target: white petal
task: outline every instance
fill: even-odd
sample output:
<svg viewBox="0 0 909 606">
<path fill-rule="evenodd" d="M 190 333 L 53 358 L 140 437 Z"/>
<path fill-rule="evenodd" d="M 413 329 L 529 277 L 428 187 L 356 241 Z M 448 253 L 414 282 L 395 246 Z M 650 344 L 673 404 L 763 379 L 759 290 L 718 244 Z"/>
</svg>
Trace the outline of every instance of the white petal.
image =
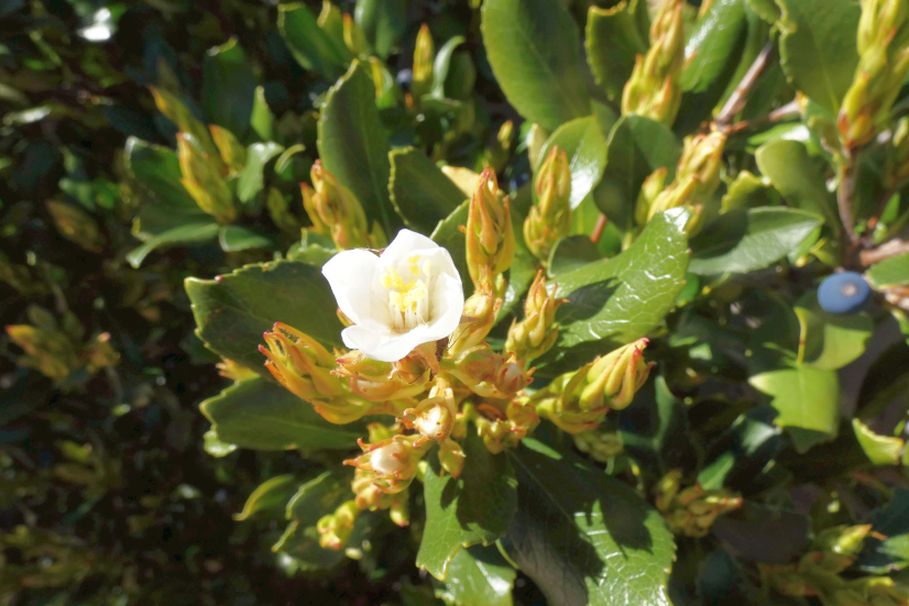
<svg viewBox="0 0 909 606">
<path fill-rule="evenodd" d="M 328 282 L 340 309 L 355 325 L 373 318 L 374 309 L 372 288 L 373 278 L 379 259 L 375 254 L 363 249 L 353 249 L 338 253 L 322 266 L 322 273 Z"/>
<path fill-rule="evenodd" d="M 391 243 L 384 250 L 381 255 L 383 262 L 390 263 L 395 263 L 406 258 L 415 251 L 440 249 L 441 247 L 429 238 L 416 232 L 406 229 L 401 229 Z"/>
<path fill-rule="evenodd" d="M 361 350 L 367 357 L 380 361 L 393 362 L 402 359 L 421 344 L 437 340 L 431 336 L 428 325 L 422 325 L 405 333 L 384 332 L 358 325 L 345 328 L 342 332 L 342 340 L 348 348 Z"/>
</svg>

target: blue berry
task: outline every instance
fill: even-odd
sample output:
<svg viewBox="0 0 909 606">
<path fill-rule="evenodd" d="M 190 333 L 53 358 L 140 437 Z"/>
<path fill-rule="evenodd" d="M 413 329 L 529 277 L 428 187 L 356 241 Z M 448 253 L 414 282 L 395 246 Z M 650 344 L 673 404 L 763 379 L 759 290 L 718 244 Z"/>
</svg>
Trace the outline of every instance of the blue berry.
<svg viewBox="0 0 909 606">
<path fill-rule="evenodd" d="M 860 309 L 870 296 L 870 288 L 862 275 L 854 272 L 841 272 L 829 276 L 823 280 L 818 289 L 817 296 L 820 307 L 825 311 L 836 314 L 844 314 L 853 313 Z"/>
</svg>

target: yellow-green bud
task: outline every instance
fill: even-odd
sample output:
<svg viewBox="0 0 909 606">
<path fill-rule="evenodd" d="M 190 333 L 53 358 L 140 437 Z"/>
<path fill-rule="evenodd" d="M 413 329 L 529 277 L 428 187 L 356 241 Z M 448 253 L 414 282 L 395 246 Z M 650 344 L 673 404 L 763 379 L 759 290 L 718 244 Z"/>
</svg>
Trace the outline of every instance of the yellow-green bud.
<svg viewBox="0 0 909 606">
<path fill-rule="evenodd" d="M 411 90 L 414 98 L 418 101 L 423 95 L 429 93 L 432 85 L 434 55 L 435 55 L 433 38 L 428 25 L 423 23 L 418 31 L 416 38 L 413 59 Z"/>
<path fill-rule="evenodd" d="M 661 512 L 674 533 L 692 537 L 701 537 L 707 534 L 717 517 L 742 506 L 743 501 L 740 495 L 723 489 L 705 490 L 699 483 L 682 489 L 682 471 L 677 469 L 669 471 L 655 486 L 655 506 Z"/>
<path fill-rule="evenodd" d="M 354 466 L 365 472 L 371 483 L 387 494 L 399 493 L 407 488 L 417 473 L 418 464 L 432 443 L 417 435 L 408 436 L 402 435 L 395 435 L 387 439 L 376 443 L 367 444 L 360 439 L 359 444 L 363 452 L 359 457 L 344 461 L 345 464 Z"/>
<path fill-rule="evenodd" d="M 409 361 L 403 364 L 378 361 L 367 357 L 360 350 L 354 350 L 336 358 L 337 367 L 333 371 L 333 375 L 347 380 L 351 393 L 372 402 L 383 402 L 408 400 L 421 394 L 426 390 L 430 377 L 430 369 L 424 364 L 420 364 L 422 372 L 414 373 L 414 365 Z"/>
<path fill-rule="evenodd" d="M 324 169 L 320 161 L 316 161 L 311 168 L 312 187 L 306 184 L 301 184 L 304 208 L 311 221 L 316 232 L 328 234 L 339 249 L 346 249 L 362 247 L 376 247 L 384 243 L 384 235 L 379 242 L 370 234 L 365 213 L 359 201 L 351 191 L 337 181 L 334 175 Z"/>
<path fill-rule="evenodd" d="M 52 380 L 59 381 L 66 378 L 69 374 L 81 366 L 76 346 L 68 336 L 59 330 L 29 325 L 7 325 L 6 331 L 11 340 L 26 353 L 17 360 L 18 365 L 25 367 L 33 368 Z"/>
<path fill-rule="evenodd" d="M 904 0 L 861 0 L 862 11 L 857 36 L 857 45 L 860 59 L 852 83 L 843 100 L 838 119 L 838 126 L 843 143 L 847 150 L 853 150 L 868 144 L 890 119 L 890 110 L 909 71 L 909 8 Z"/>
<path fill-rule="evenodd" d="M 232 223 L 237 217 L 237 210 L 233 201 L 233 197 L 222 170 L 220 159 L 210 154 L 190 135 L 181 132 L 177 137 L 177 153 L 182 176 L 181 183 L 202 211 L 212 216 L 220 223 Z"/>
<path fill-rule="evenodd" d="M 100 252 L 104 248 L 105 239 L 101 232 L 95 219 L 89 214 L 74 204 L 69 204 L 56 200 L 48 200 L 46 204 L 47 209 L 58 231 L 67 239 L 87 250 L 94 252 Z"/>
<path fill-rule="evenodd" d="M 645 55 L 637 55 L 632 73 L 623 90 L 622 103 L 622 114 L 635 114 L 645 116 L 668 125 L 673 123 L 678 112 L 682 95 L 679 80 L 684 61 L 683 0 L 664 0 L 651 26 L 650 35 L 650 47 Z"/>
<path fill-rule="evenodd" d="M 371 412 L 373 408 L 370 403 L 352 394 L 346 382 L 332 373 L 336 366 L 335 356 L 310 336 L 282 323 L 276 323 L 272 330 L 264 334 L 265 346 L 260 345 L 259 350 L 267 358 L 265 365 L 278 382 L 289 391 L 312 405 L 317 413 L 331 423 L 344 424 L 352 422 Z"/>
<path fill-rule="evenodd" d="M 623 452 L 623 443 L 620 434 L 615 431 L 607 431 L 600 428 L 577 434 L 573 436 L 575 446 L 581 451 L 587 454 L 594 460 L 601 463 L 607 463 Z"/>
<path fill-rule="evenodd" d="M 530 251 L 541 261 L 546 264 L 552 249 L 558 241 L 568 235 L 571 227 L 571 208 L 570 204 L 571 184 L 571 173 L 567 154 L 555 145 L 546 156 L 535 177 L 535 188 L 536 200 L 529 212 L 523 226 L 525 243 Z"/>
<path fill-rule="evenodd" d="M 526 372 L 514 356 L 508 356 L 494 352 L 489 345 L 484 343 L 464 352 L 457 357 L 443 360 L 443 369 L 477 395 L 483 398 L 502 399 L 511 399 L 530 382 L 530 373 Z"/>
<path fill-rule="evenodd" d="M 466 229 L 466 257 L 469 273 L 477 291 L 496 292 L 496 278 L 511 266 L 516 244 L 511 223 L 510 200 L 500 192 L 495 172 L 488 168 L 482 172 L 478 187 L 471 198 Z"/>
<path fill-rule="evenodd" d="M 453 477 L 459 477 L 463 469 L 465 461 L 465 453 L 459 444 L 451 439 L 446 439 L 440 443 L 438 454 L 439 461 L 442 468 Z"/>
<path fill-rule="evenodd" d="M 368 43 L 364 32 L 357 24 L 350 13 L 344 13 L 342 19 L 343 35 L 343 39 L 348 49 L 356 56 L 365 55 L 368 51 Z"/>
<path fill-rule="evenodd" d="M 864 525 L 844 526 L 838 526 L 827 529 L 819 534 L 814 542 L 820 549 L 833 553 L 851 556 L 856 556 L 862 550 L 865 540 L 871 532 L 872 528 L 871 524 L 862 524 Z"/>
<path fill-rule="evenodd" d="M 478 406 L 476 410 L 471 411 L 478 434 L 488 451 L 493 454 L 498 454 L 509 448 L 514 448 L 528 435 L 534 430 L 539 423 L 539 418 L 535 405 L 526 398 L 516 398 L 504 405 L 504 412 L 499 408 L 486 404 Z"/>
<path fill-rule="evenodd" d="M 354 500 L 350 500 L 341 504 L 333 513 L 325 515 L 319 519 L 316 526 L 319 537 L 320 546 L 327 549 L 339 550 L 345 545 L 353 530 L 354 525 L 359 515 L 359 511 Z"/>
<path fill-rule="evenodd" d="M 643 226 L 647 224 L 652 216 L 656 214 L 653 210 L 655 201 L 665 189 L 668 170 L 666 167 L 660 167 L 645 178 L 640 189 L 636 203 L 635 218 L 638 225 Z"/>
<path fill-rule="evenodd" d="M 246 149 L 228 129 L 214 124 L 208 126 L 213 141 L 224 164 L 228 169 L 229 174 L 235 174 L 240 172 L 246 164 Z"/>
<path fill-rule="evenodd" d="M 520 321 L 514 321 L 509 329 L 506 340 L 505 351 L 512 353 L 519 359 L 527 363 L 541 356 L 552 347 L 558 338 L 559 328 L 555 321 L 556 311 L 563 301 L 552 294 L 547 288 L 544 274 L 541 269 L 537 274 L 526 296 L 524 306 L 524 318 Z"/>
<path fill-rule="evenodd" d="M 477 345 L 483 343 L 495 323 L 498 311 L 501 307 L 503 300 L 492 292 L 478 290 L 465 301 L 461 322 L 451 336 L 448 350 L 451 355 L 455 356 Z"/>
<path fill-rule="evenodd" d="M 503 170 L 507 164 L 510 154 L 514 132 L 514 123 L 510 120 L 506 120 L 500 127 L 497 132 L 495 140 L 486 151 L 486 155 L 487 163 L 496 171 Z"/>
<path fill-rule="evenodd" d="M 883 180 L 885 187 L 889 190 L 896 190 L 909 179 L 909 118 L 904 117 L 899 120 L 893 130 L 893 134 L 885 161 L 885 167 Z"/>
</svg>

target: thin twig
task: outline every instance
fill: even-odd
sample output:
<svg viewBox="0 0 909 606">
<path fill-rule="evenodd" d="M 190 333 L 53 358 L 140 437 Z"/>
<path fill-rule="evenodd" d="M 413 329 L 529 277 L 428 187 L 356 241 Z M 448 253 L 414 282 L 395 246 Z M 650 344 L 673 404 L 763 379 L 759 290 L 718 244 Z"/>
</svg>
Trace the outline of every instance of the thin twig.
<svg viewBox="0 0 909 606">
<path fill-rule="evenodd" d="M 843 158 L 843 163 L 839 171 L 840 181 L 837 196 L 837 207 L 843 229 L 850 243 L 850 249 L 854 250 L 858 244 L 859 240 L 854 228 L 854 215 L 852 207 L 856 185 L 855 181 L 857 164 L 857 154 L 852 150 L 847 149 Z"/>
<path fill-rule="evenodd" d="M 859 256 L 862 265 L 869 266 L 891 257 L 909 252 L 909 240 L 897 239 L 893 239 L 875 248 L 862 251 Z"/>
<path fill-rule="evenodd" d="M 605 214 L 601 213 L 598 218 L 597 222 L 591 234 L 590 239 L 592 243 L 597 244 L 601 238 L 605 228 L 608 222 L 608 220 Z"/>
<path fill-rule="evenodd" d="M 727 134 L 733 134 L 747 129 L 785 121 L 800 116 L 801 112 L 798 102 L 794 100 L 774 110 L 764 117 L 757 118 L 750 120 L 741 120 L 722 129 Z"/>
<path fill-rule="evenodd" d="M 765 45 L 750 66 L 716 118 L 716 123 L 719 129 L 725 130 L 736 115 L 741 112 L 748 100 L 748 96 L 769 63 L 770 58 L 776 46 L 773 40 L 769 40 Z"/>
</svg>

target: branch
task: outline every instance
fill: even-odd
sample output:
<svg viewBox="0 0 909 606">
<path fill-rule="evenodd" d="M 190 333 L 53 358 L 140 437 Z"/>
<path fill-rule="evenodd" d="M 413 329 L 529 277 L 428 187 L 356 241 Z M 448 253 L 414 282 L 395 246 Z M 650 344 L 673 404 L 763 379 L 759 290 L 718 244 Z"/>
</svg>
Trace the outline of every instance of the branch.
<svg viewBox="0 0 909 606">
<path fill-rule="evenodd" d="M 867 250 L 861 251 L 859 257 L 862 264 L 867 267 L 891 257 L 905 253 L 909 253 L 909 240 L 897 239 L 893 239 L 875 248 Z"/>
<path fill-rule="evenodd" d="M 715 121 L 720 130 L 725 130 L 736 115 L 742 111 L 748 99 L 749 94 L 756 84 L 760 76 L 768 65 L 771 56 L 776 46 L 773 40 L 769 40 L 765 45 L 746 72 L 737 86 L 719 113 Z"/>
<path fill-rule="evenodd" d="M 856 185 L 855 181 L 857 164 L 856 160 L 857 156 L 853 151 L 847 149 L 839 172 L 840 176 L 840 181 L 837 193 L 837 204 L 839 216 L 845 233 L 853 250 L 858 245 L 859 240 L 854 228 L 853 202 Z"/>
</svg>

